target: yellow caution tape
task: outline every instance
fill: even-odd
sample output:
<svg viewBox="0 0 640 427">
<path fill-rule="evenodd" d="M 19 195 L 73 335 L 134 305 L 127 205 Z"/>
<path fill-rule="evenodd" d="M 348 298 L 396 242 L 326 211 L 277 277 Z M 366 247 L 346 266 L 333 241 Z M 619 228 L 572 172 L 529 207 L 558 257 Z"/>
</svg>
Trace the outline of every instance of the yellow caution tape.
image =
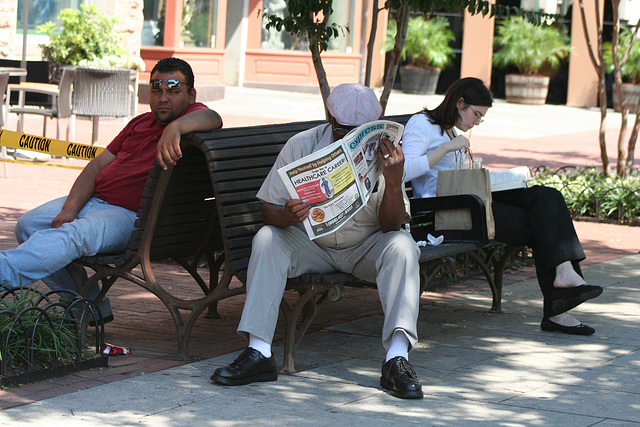
<svg viewBox="0 0 640 427">
<path fill-rule="evenodd" d="M 82 159 L 87 160 L 91 160 L 101 153 L 105 148 L 42 137 L 16 132 L 8 130 L 0 129 L 0 146 L 39 152 L 57 156 Z"/>
</svg>

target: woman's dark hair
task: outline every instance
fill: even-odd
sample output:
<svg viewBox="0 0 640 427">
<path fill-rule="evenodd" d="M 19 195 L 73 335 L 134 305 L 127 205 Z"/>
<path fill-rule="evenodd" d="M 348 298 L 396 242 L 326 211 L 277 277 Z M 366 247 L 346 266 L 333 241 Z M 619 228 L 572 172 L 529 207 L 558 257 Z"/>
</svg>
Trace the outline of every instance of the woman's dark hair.
<svg viewBox="0 0 640 427">
<path fill-rule="evenodd" d="M 186 79 L 186 83 L 189 87 L 189 92 L 194 86 L 195 80 L 193 71 L 190 65 L 185 61 L 181 59 L 173 57 L 170 57 L 159 60 L 152 70 L 150 75 L 152 75 L 156 72 L 163 73 L 175 72 L 179 71 L 184 75 Z"/>
<path fill-rule="evenodd" d="M 439 125 L 444 133 L 444 131 L 453 127 L 460 116 L 456 105 L 461 97 L 467 105 L 485 106 L 491 107 L 493 102 L 491 93 L 480 79 L 470 77 L 456 80 L 447 90 L 444 99 L 435 109 L 431 110 L 425 108 L 420 112 L 427 115 L 431 123 Z"/>
</svg>

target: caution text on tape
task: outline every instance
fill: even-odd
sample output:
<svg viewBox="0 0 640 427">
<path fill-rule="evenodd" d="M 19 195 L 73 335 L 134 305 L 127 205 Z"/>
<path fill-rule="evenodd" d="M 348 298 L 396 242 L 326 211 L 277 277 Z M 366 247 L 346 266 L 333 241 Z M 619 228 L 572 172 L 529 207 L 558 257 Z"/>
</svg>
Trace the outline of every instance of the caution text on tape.
<svg viewBox="0 0 640 427">
<path fill-rule="evenodd" d="M 0 146 L 39 152 L 57 156 L 82 159 L 87 160 L 91 160 L 101 153 L 105 148 L 42 137 L 6 130 L 0 129 Z"/>
</svg>

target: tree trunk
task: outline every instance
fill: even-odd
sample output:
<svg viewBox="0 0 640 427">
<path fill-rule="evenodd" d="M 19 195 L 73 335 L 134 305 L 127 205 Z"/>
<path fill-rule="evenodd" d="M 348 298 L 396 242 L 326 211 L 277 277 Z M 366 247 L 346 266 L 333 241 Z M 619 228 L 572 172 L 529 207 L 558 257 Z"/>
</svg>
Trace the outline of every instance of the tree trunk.
<svg viewBox="0 0 640 427">
<path fill-rule="evenodd" d="M 607 104 L 605 80 L 605 65 L 602 53 L 602 33 L 603 33 L 599 10 L 598 1 L 594 1 L 595 7 L 595 12 L 597 32 L 598 36 L 596 49 L 593 48 L 587 26 L 583 0 L 579 0 L 580 14 L 589 54 L 592 64 L 598 75 L 598 90 L 601 120 L 599 132 L 599 142 L 602 166 L 605 174 L 609 177 L 609 163 L 606 148 L 606 124 Z"/>
<path fill-rule="evenodd" d="M 386 109 L 387 102 L 394 83 L 400 61 L 402 49 L 405 43 L 409 17 L 409 5 L 407 1 L 404 1 L 398 10 L 396 15 L 397 23 L 397 32 L 395 40 L 395 44 L 391 54 L 390 62 L 388 68 L 383 90 L 380 100 L 383 116 Z"/>
<path fill-rule="evenodd" d="M 633 171 L 635 147 L 640 129 L 640 98 L 639 98 L 635 108 L 636 114 L 634 125 L 628 142 L 627 152 L 627 156 L 624 167 L 624 176 L 629 176 Z M 633 43 L 637 43 L 637 35 L 640 28 L 640 18 L 635 26 L 635 28 L 631 38 L 631 42 L 627 48 L 623 59 L 626 62 L 632 47 Z"/>
<path fill-rule="evenodd" d="M 628 143 L 628 147 L 627 151 L 628 153 L 625 165 L 625 176 L 629 176 L 633 171 L 634 159 L 634 155 L 636 144 L 637 139 L 640 131 L 640 99 L 639 97 L 636 111 L 636 115 L 634 124 Z"/>
<path fill-rule="evenodd" d="M 372 20 L 370 33 L 369 38 L 367 45 L 367 50 L 365 72 L 365 76 L 364 85 L 370 88 L 371 82 L 371 75 L 373 52 L 375 43 L 375 39 L 377 31 L 379 11 L 378 6 L 378 0 L 373 0 L 372 9 L 371 7 L 372 15 Z"/>
<path fill-rule="evenodd" d="M 627 129 L 628 107 L 622 92 L 622 79 L 621 68 L 625 61 L 620 62 L 618 57 L 619 39 L 620 23 L 618 11 L 620 0 L 612 0 L 613 23 L 612 38 L 612 58 L 614 66 L 614 87 L 620 107 L 621 115 L 621 122 L 620 131 L 618 137 L 617 152 L 616 173 L 623 178 L 625 174 L 626 153 L 625 140 Z"/>
<path fill-rule="evenodd" d="M 325 70 L 322 63 L 320 51 L 319 46 L 315 45 L 310 45 L 309 49 L 310 49 L 312 57 L 314 67 L 318 80 L 320 91 L 322 96 L 323 102 L 325 109 L 325 116 L 328 120 L 327 99 L 330 93 L 330 86 L 329 86 Z M 308 33 L 309 39 L 311 39 L 311 34 Z"/>
</svg>

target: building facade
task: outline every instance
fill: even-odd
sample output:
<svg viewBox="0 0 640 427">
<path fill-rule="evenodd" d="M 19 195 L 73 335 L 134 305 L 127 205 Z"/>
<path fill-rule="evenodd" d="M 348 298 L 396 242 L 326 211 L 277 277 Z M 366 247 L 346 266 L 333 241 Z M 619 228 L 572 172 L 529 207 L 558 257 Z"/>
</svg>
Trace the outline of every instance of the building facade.
<svg viewBox="0 0 640 427">
<path fill-rule="evenodd" d="M 147 67 L 140 77 L 142 97 L 150 69 L 159 58 L 175 56 L 185 59 L 192 65 L 197 76 L 200 99 L 216 99 L 223 96 L 225 85 L 258 87 L 317 92 L 318 88 L 314 66 L 305 40 L 285 33 L 265 29 L 262 10 L 282 17 L 286 11 L 286 0 L 85 0 L 84 4 L 94 4 L 103 15 L 119 17 L 118 29 L 124 33 L 127 50 L 133 55 L 140 54 Z M 321 57 L 331 86 L 346 82 L 362 82 L 364 78 L 365 57 L 373 13 L 373 0 L 339 0 L 333 4 L 335 23 L 350 30 L 334 41 Z M 18 59 L 22 56 L 23 24 L 27 22 L 27 58 L 40 59 L 39 45 L 47 40 L 36 32 L 37 25 L 54 19 L 63 7 L 77 8 L 83 0 L 3 0 L 0 6 L 0 58 Z M 579 25 L 571 25 L 572 50 L 566 85 L 566 103 L 575 106 L 594 106 L 597 102 L 597 76 L 590 62 L 578 8 L 572 8 L 572 0 L 514 0 L 524 8 L 540 8 L 550 12 L 563 14 Z M 444 71 L 456 76 L 477 76 L 490 86 L 493 69 L 491 64 L 495 19 L 466 14 L 455 19 L 460 22 L 458 58 L 453 68 Z M 372 71 L 372 86 L 379 86 L 383 84 L 385 55 L 383 51 L 387 14 L 381 12 L 376 41 Z M 640 17 L 640 1 L 623 1 L 620 10 L 622 16 L 634 24 Z M 602 14 L 606 0 L 585 0 L 585 10 L 592 14 L 598 1 Z M 595 41 L 595 21 L 591 15 L 586 26 Z M 504 4 L 514 5 L 514 1 L 504 0 Z M 25 1 L 28 5 L 25 22 Z"/>
</svg>

